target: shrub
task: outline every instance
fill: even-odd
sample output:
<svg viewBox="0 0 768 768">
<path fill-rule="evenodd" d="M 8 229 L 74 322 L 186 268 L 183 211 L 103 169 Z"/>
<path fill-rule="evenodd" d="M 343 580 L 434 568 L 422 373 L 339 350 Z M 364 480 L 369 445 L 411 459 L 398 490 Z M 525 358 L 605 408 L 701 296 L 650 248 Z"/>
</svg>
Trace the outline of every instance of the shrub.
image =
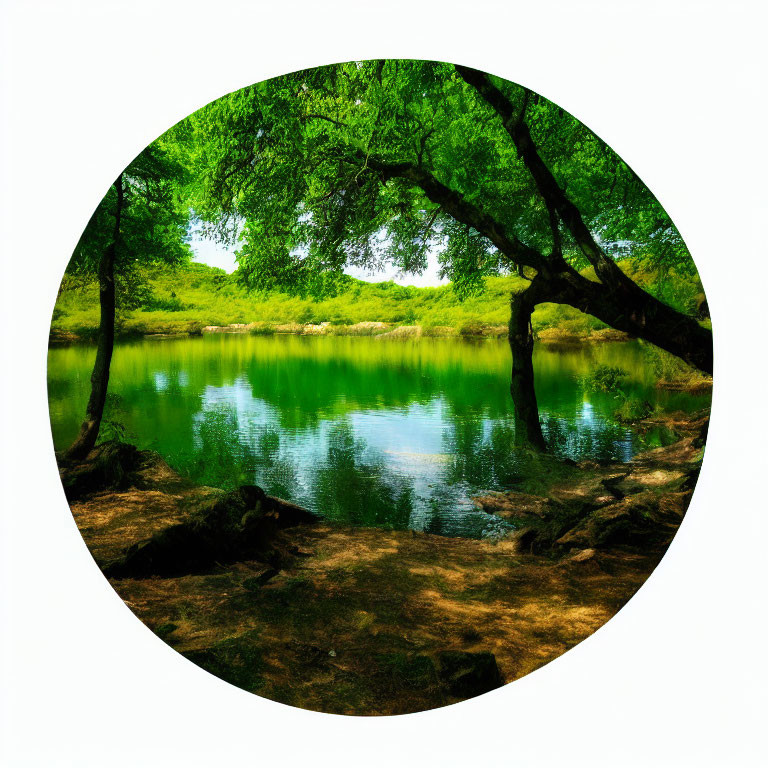
<svg viewBox="0 0 768 768">
<path fill-rule="evenodd" d="M 151 294 L 143 301 L 141 308 L 146 311 L 155 311 L 178 312 L 188 309 L 188 305 L 184 304 L 172 290 L 170 296 L 166 298 Z"/>
<path fill-rule="evenodd" d="M 595 392 L 597 391 L 609 393 L 623 394 L 621 388 L 628 375 L 627 371 L 618 367 L 603 365 L 599 365 L 587 374 L 580 378 L 580 383 L 585 390 Z"/>
<path fill-rule="evenodd" d="M 460 326 L 459 331 L 459 336 L 467 337 L 482 336 L 484 331 L 484 325 L 477 321 L 469 321 Z"/>
<path fill-rule="evenodd" d="M 621 423 L 633 423 L 644 419 L 651 415 L 653 408 L 647 400 L 642 400 L 638 398 L 625 398 L 622 404 L 613 414 L 614 418 Z"/>
<path fill-rule="evenodd" d="M 252 335 L 272 335 L 276 332 L 274 324 L 270 323 L 258 323 L 249 329 Z"/>
</svg>

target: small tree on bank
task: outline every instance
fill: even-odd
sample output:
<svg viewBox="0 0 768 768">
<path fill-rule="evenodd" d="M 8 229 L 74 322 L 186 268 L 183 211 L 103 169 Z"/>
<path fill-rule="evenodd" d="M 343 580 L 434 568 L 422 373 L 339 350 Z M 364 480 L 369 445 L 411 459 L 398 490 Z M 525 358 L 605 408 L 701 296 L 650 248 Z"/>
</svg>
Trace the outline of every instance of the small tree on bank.
<svg viewBox="0 0 768 768">
<path fill-rule="evenodd" d="M 234 220 L 242 223 L 242 245 L 238 257 L 241 275 L 254 287 L 317 294 L 335 290 L 349 266 L 381 267 L 387 261 L 409 274 L 425 270 L 428 250 L 439 243 L 442 272 L 461 294 L 482 290 L 484 276 L 515 271 L 528 280 L 528 287 L 511 297 L 509 340 L 513 357 L 511 387 L 518 433 L 533 447 L 545 449 L 533 382 L 531 314 L 540 302 L 568 304 L 630 334 L 651 342 L 704 371 L 712 373 L 711 332 L 692 317 L 658 300 L 627 276 L 612 257 L 612 248 L 620 246 L 623 253 L 652 253 L 656 264 L 695 274 L 692 260 L 674 225 L 645 185 L 597 136 L 557 106 L 519 86 L 467 68 L 434 62 L 374 61 L 342 64 L 296 73 L 251 86 L 216 101 L 176 127 L 172 135 L 186 144 L 206 184 L 198 212 L 225 232 Z M 583 275 L 583 267 L 590 267 L 595 277 Z"/>
<path fill-rule="evenodd" d="M 64 455 L 75 460 L 85 458 L 95 445 L 99 434 L 107 395 L 115 332 L 116 307 L 121 297 L 125 303 L 131 290 L 135 290 L 137 272 L 142 266 L 159 263 L 175 265 L 189 258 L 190 250 L 187 244 L 187 215 L 180 207 L 178 192 L 186 177 L 183 166 L 171 159 L 158 142 L 143 151 L 117 178 L 95 211 L 80 239 L 67 268 L 67 274 L 98 278 L 100 321 L 97 336 L 96 356 L 91 377 L 91 389 L 84 420 L 76 438 Z"/>
</svg>

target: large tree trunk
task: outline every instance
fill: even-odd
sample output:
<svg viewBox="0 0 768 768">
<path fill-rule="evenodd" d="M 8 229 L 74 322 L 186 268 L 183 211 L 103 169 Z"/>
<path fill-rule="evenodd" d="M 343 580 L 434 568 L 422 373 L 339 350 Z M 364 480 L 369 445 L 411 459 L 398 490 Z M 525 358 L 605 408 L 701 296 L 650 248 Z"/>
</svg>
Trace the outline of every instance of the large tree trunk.
<svg viewBox="0 0 768 768">
<path fill-rule="evenodd" d="M 123 199 L 122 174 L 116 179 L 117 203 L 114 232 L 112 241 L 101 257 L 98 270 L 100 309 L 100 321 L 96 357 L 91 377 L 91 391 L 86 409 L 86 414 L 77 437 L 66 453 L 68 459 L 81 459 L 86 457 L 93 448 L 97 440 L 103 415 L 109 381 L 110 367 L 114 344 L 115 314 L 115 289 L 114 268 L 115 256 L 120 233 L 120 222 Z"/>
<path fill-rule="evenodd" d="M 534 384 L 532 357 L 534 342 L 531 326 L 531 315 L 537 303 L 550 302 L 570 305 L 601 320 L 612 327 L 649 342 L 675 355 L 698 369 L 711 374 L 713 369 L 712 335 L 710 330 L 701 326 L 695 318 L 680 313 L 654 298 L 630 281 L 615 282 L 609 286 L 586 279 L 563 262 L 561 272 L 547 275 L 539 274 L 525 291 L 512 297 L 509 330 L 509 341 L 513 357 L 511 391 L 513 400 L 517 434 L 534 449 L 545 451 L 546 445 L 541 430 Z"/>
<path fill-rule="evenodd" d="M 515 420 L 515 433 L 518 441 L 540 451 L 546 451 L 546 444 L 542 433 L 536 396 L 534 386 L 534 376 L 532 359 L 534 344 L 531 317 L 535 305 L 530 289 L 513 296 L 510 303 L 509 342 L 512 354 L 511 394 L 513 399 Z"/>
<path fill-rule="evenodd" d="M 595 317 L 612 327 L 649 342 L 669 352 L 702 371 L 711 375 L 713 371 L 713 356 L 712 331 L 699 324 L 696 318 L 678 312 L 649 294 L 630 280 L 613 283 L 609 286 L 589 280 L 569 267 L 547 281 L 548 297 L 540 300 L 567 304 Z"/>
<path fill-rule="evenodd" d="M 512 102 L 486 74 L 469 68 L 456 66 L 459 76 L 476 89 L 481 98 L 497 113 L 551 213 L 555 211 L 586 258 L 594 268 L 600 283 L 588 280 L 566 265 L 558 253 L 539 271 L 546 274 L 547 290 L 552 297 L 542 300 L 568 304 L 596 317 L 611 326 L 648 341 L 668 351 L 701 370 L 711 374 L 713 368 L 711 331 L 700 326 L 696 319 L 678 312 L 654 298 L 622 272 L 618 264 L 606 254 L 595 239 L 577 207 L 559 183 L 539 152 L 525 119 L 528 92 L 519 105 Z M 503 251 L 504 245 L 494 242 Z"/>
</svg>

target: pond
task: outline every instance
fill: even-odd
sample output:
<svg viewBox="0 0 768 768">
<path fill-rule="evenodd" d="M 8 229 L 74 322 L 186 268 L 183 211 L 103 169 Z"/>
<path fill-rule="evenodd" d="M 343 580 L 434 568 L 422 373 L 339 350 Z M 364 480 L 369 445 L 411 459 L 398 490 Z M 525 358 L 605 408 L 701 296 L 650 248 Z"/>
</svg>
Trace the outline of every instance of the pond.
<svg viewBox="0 0 768 768">
<path fill-rule="evenodd" d="M 202 484 L 228 488 L 247 483 L 259 484 L 269 493 L 300 503 L 332 520 L 359 525 L 414 529 L 455 536 L 498 536 L 508 527 L 502 520 L 477 510 L 471 499 L 482 492 L 515 488 L 531 470 L 524 453 L 515 448 L 515 427 L 509 390 L 510 352 L 505 340 L 469 341 L 455 338 L 402 340 L 361 337 L 265 336 L 213 334 L 200 337 L 153 339 L 117 343 L 113 358 L 108 405 L 102 432 L 159 452 L 174 468 Z M 600 364 L 623 367 L 630 375 L 624 391 L 664 410 L 696 410 L 709 405 L 709 396 L 657 390 L 644 347 L 631 342 L 556 349 L 538 345 L 534 358 L 537 394 L 545 437 L 559 457 L 628 461 L 640 450 L 670 441 L 674 436 L 661 429 L 639 435 L 611 418 L 618 405 L 615 395 L 584 392 L 578 378 Z M 63 449 L 75 438 L 88 398 L 95 347 L 77 345 L 51 348 L 48 360 L 49 403 L 55 449 Z"/>
</svg>

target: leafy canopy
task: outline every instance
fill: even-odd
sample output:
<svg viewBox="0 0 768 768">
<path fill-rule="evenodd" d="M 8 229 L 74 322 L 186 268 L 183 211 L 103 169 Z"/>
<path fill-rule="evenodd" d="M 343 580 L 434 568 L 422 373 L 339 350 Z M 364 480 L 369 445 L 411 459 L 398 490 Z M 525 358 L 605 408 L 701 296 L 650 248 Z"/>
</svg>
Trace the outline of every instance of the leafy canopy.
<svg viewBox="0 0 768 768">
<path fill-rule="evenodd" d="M 65 278 L 71 281 L 87 281 L 97 274 L 100 260 L 107 249 L 115 243 L 115 274 L 118 304 L 124 308 L 133 308 L 146 298 L 146 267 L 154 265 L 172 266 L 188 261 L 191 253 L 188 243 L 188 208 L 181 194 L 189 179 L 188 171 L 178 160 L 173 158 L 161 139 L 150 145 L 134 159 L 110 188 L 91 217 L 77 245 L 67 268 Z M 118 183 L 123 188 L 118 232 L 116 228 L 118 211 Z"/>
<path fill-rule="evenodd" d="M 567 231 L 550 213 L 499 116 L 448 63 L 406 60 L 382 60 L 339 64 L 295 73 L 250 86 L 215 101 L 175 127 L 164 139 L 183 153 L 201 181 L 193 197 L 194 211 L 224 238 L 240 237 L 239 271 L 251 286 L 319 295 L 337 290 L 348 266 L 382 267 L 386 262 L 409 274 L 425 270 L 429 248 L 437 247 L 442 271 L 460 292 L 471 293 L 482 285 L 484 276 L 524 270 L 525 259 L 513 258 L 461 215 L 462 209 L 448 203 L 444 193 L 487 216 L 526 246 L 546 254 L 561 240 L 564 255 L 575 267 L 585 266 L 584 258 Z M 510 82 L 492 77 L 493 84 L 521 111 L 542 158 L 578 209 L 594 237 L 608 253 L 653 254 L 658 264 L 693 273 L 692 261 L 676 229 L 652 194 L 619 157 L 584 125 L 546 99 Z"/>
</svg>

